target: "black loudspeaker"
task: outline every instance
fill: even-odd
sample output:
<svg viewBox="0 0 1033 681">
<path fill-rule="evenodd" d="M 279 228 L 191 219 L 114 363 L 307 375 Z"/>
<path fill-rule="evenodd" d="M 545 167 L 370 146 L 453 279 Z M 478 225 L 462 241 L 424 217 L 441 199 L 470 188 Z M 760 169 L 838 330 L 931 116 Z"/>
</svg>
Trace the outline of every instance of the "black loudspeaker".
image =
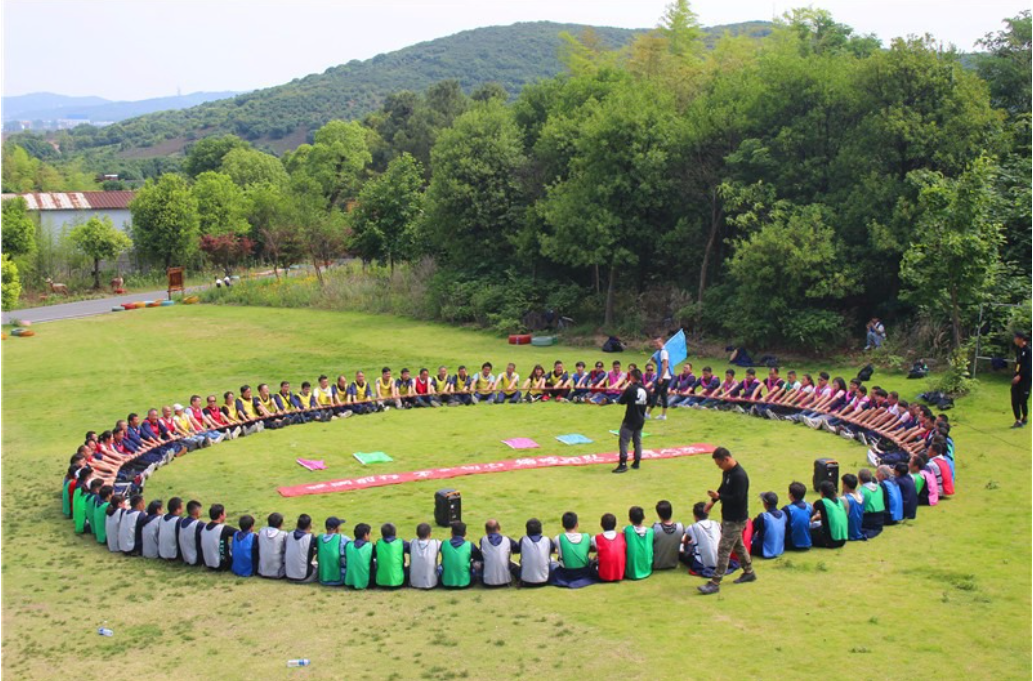
<svg viewBox="0 0 1033 681">
<path fill-rule="evenodd" d="M 821 458 L 816 460 L 814 464 L 813 487 L 815 492 L 819 492 L 819 487 L 822 482 L 827 480 L 832 482 L 838 491 L 839 467 L 838 461 L 830 458 Z"/>
<path fill-rule="evenodd" d="M 437 525 L 444 527 L 448 526 L 455 521 L 461 521 L 461 496 L 460 492 L 454 489 L 440 489 L 435 494 L 434 515 Z"/>
</svg>

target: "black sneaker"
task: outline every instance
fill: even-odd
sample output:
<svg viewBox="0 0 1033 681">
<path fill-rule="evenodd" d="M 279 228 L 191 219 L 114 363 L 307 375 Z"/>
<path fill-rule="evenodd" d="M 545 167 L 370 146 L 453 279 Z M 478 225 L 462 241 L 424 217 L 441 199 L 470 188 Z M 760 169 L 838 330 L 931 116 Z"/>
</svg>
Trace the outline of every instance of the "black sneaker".
<svg viewBox="0 0 1033 681">
<path fill-rule="evenodd" d="M 1021 428 L 1025 425 L 1024 424 L 1021 420 L 1016 420 L 1012 426 L 1011 425 L 1011 429 L 1016 429 Z"/>
<path fill-rule="evenodd" d="M 704 595 L 709 595 L 714 594 L 719 592 L 720 588 L 719 584 L 708 581 L 707 583 L 701 586 L 697 587 L 700 593 Z"/>
<path fill-rule="evenodd" d="M 640 463 L 637 461 L 636 461 L 631 464 L 631 468 L 637 470 L 640 468 Z"/>
<path fill-rule="evenodd" d="M 753 582 L 757 580 L 755 572 L 743 573 L 739 578 L 735 579 L 733 583 L 738 584 Z"/>
<path fill-rule="evenodd" d="M 616 467 L 612 472 L 615 473 L 623 473 L 627 472 L 628 469 L 626 465 L 622 464 Z"/>
</svg>

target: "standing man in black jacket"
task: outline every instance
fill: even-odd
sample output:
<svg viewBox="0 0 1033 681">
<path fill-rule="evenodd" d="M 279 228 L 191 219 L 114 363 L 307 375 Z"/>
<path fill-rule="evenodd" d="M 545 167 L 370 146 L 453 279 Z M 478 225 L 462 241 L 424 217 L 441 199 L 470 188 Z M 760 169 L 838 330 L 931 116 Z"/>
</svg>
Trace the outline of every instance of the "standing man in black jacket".
<svg viewBox="0 0 1033 681">
<path fill-rule="evenodd" d="M 619 431 L 619 465 L 611 472 L 616 473 L 623 473 L 628 470 L 627 463 L 629 440 L 634 444 L 634 459 L 631 468 L 639 470 L 642 453 L 642 447 L 641 440 L 647 406 L 649 401 L 649 394 L 642 385 L 642 372 L 637 368 L 628 373 L 629 381 L 628 385 L 618 399 L 618 403 L 626 406 L 626 412 Z"/>
<path fill-rule="evenodd" d="M 1014 342 L 1017 347 L 1015 367 L 1015 374 L 1012 380 L 1011 391 L 1011 399 L 1015 422 L 1011 428 L 1021 428 L 1028 424 L 1030 394 L 1033 383 L 1033 376 L 1031 376 L 1031 357 L 1028 337 L 1026 333 L 1017 331 L 1014 337 Z"/>
<path fill-rule="evenodd" d="M 742 535 L 749 517 L 748 510 L 749 478 L 745 471 L 724 447 L 718 447 L 713 453 L 712 457 L 716 464 L 723 472 L 722 482 L 717 492 L 711 490 L 707 492 L 711 499 L 705 508 L 707 514 L 719 500 L 722 505 L 721 539 L 718 546 L 717 565 L 713 577 L 704 585 L 697 588 L 705 595 L 717 593 L 720 589 L 720 583 L 727 570 L 731 553 L 735 551 L 742 565 L 744 574 L 735 580 L 736 584 L 751 582 L 756 580 L 748 548 L 744 544 Z"/>
</svg>

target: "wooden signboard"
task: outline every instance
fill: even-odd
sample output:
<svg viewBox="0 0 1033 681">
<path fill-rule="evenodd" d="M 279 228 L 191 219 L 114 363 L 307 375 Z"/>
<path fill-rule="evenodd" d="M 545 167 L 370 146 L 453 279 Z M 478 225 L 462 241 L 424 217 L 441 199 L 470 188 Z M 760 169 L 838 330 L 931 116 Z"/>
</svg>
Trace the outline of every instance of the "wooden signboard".
<svg viewBox="0 0 1033 681">
<path fill-rule="evenodd" d="M 169 299 L 171 301 L 173 292 L 184 292 L 184 277 L 183 268 L 179 267 L 167 268 L 168 284 L 168 295 Z"/>
</svg>

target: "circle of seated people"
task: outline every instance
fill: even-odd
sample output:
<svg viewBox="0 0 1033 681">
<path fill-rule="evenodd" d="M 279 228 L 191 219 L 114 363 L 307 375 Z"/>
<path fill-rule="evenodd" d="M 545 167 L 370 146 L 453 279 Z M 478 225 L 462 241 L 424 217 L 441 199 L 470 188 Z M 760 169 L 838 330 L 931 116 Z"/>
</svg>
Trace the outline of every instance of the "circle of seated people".
<svg viewBox="0 0 1033 681">
<path fill-rule="evenodd" d="M 433 378 L 425 368 L 414 379 L 405 368 L 396 380 L 386 366 L 372 386 L 359 371 L 350 384 L 341 375 L 333 385 L 322 375 L 314 389 L 306 380 L 297 394 L 285 380 L 276 394 L 265 384 L 224 393 L 223 398 L 192 396 L 188 407 L 178 404 L 148 411 L 144 420 L 134 413 L 99 435 L 91 431 L 70 462 L 61 493 L 64 516 L 72 519 L 76 533 L 90 535 L 113 552 L 229 571 L 235 574 L 354 587 L 464 588 L 473 584 L 578 587 L 594 583 L 646 578 L 654 571 L 686 565 L 693 574 L 710 578 L 716 566 L 721 525 L 707 517 L 705 502 L 694 504 L 692 525 L 674 522 L 672 504 L 664 499 L 656 504 L 657 521 L 648 526 L 642 507 L 630 507 L 627 526 L 618 532 L 616 515 L 605 513 L 596 536 L 581 532 L 576 512 L 562 514 L 562 533 L 548 538 L 539 519 L 529 519 L 519 541 L 508 537 L 494 518 L 485 522 L 485 535 L 476 545 L 466 539 L 467 527 L 463 522 L 452 522 L 448 540 L 433 539 L 431 525 L 421 522 L 412 541 L 400 539 L 393 523 L 382 524 L 374 544 L 370 525 L 358 522 L 351 537 L 340 532 L 345 520 L 327 517 L 322 534 L 315 535 L 311 516 L 302 513 L 292 531 L 284 531 L 282 514 L 270 514 L 266 526 L 255 533 L 255 518 L 243 515 L 236 528 L 227 524 L 223 505 L 211 504 L 204 522 L 202 503 L 175 498 L 144 503 L 143 484 L 152 472 L 186 452 L 264 430 L 313 421 L 325 421 L 391 409 L 553 401 L 606 405 L 617 399 L 627 379 L 617 360 L 607 372 L 600 361 L 590 373 L 581 361 L 570 374 L 559 361 L 548 374 L 539 364 L 522 384 L 513 364 L 495 377 L 489 362 L 474 376 L 461 367 L 453 375 L 443 366 Z M 751 368 L 740 382 L 729 368 L 723 382 L 706 366 L 697 378 L 688 362 L 663 391 L 649 363 L 642 382 L 651 394 L 650 411 L 672 408 L 718 409 L 802 424 L 863 442 L 874 470 L 843 474 L 839 491 L 832 479 L 814 480 L 821 497 L 812 505 L 806 501 L 807 487 L 795 481 L 788 486 L 788 503 L 780 509 L 778 495 L 770 490 L 759 495 L 764 511 L 747 523 L 743 541 L 752 554 L 766 559 L 816 546 L 838 549 L 848 541 L 874 539 L 885 526 L 916 518 L 919 505 L 933 506 L 954 492 L 954 449 L 947 418 L 875 386 L 869 391 L 861 381 L 788 372 L 784 380 L 774 367 L 762 382 Z"/>
</svg>

